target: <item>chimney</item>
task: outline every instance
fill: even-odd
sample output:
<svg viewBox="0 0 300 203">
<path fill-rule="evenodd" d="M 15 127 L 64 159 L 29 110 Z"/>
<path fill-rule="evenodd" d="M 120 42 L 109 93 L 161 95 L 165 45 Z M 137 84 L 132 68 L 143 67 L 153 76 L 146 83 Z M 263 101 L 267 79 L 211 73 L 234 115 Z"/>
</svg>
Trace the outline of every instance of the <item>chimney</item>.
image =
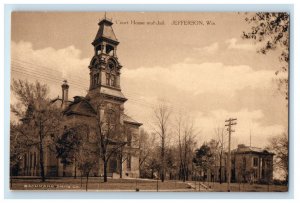
<svg viewBox="0 0 300 203">
<path fill-rule="evenodd" d="M 62 89 L 62 107 L 63 109 L 67 107 L 68 101 L 68 93 L 69 85 L 67 84 L 67 80 L 64 80 L 62 86 L 61 85 Z"/>
</svg>

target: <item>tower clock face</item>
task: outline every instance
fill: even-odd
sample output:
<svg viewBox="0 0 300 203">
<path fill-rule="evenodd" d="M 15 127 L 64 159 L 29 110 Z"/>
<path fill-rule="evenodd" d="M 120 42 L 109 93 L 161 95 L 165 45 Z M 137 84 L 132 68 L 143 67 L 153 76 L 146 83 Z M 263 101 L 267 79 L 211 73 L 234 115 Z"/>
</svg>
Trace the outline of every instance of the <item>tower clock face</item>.
<svg viewBox="0 0 300 203">
<path fill-rule="evenodd" d="M 115 64 L 113 62 L 109 62 L 108 65 L 109 71 L 114 71 L 115 69 Z"/>
<path fill-rule="evenodd" d="M 110 69 L 113 70 L 115 66 L 113 65 L 115 64 L 110 63 L 109 66 Z"/>
</svg>

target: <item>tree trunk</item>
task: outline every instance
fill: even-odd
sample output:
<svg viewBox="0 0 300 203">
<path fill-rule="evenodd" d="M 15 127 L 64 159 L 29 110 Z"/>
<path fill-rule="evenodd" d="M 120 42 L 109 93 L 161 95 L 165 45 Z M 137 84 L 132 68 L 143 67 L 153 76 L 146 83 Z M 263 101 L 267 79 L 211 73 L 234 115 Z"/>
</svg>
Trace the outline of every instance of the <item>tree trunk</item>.
<svg viewBox="0 0 300 203">
<path fill-rule="evenodd" d="M 186 173 L 186 177 L 185 178 L 187 182 L 189 179 L 189 175 L 188 166 L 186 164 L 185 169 Z"/>
<path fill-rule="evenodd" d="M 76 163 L 76 159 L 74 159 L 74 167 L 75 165 L 74 172 L 74 179 L 76 179 L 77 175 L 77 170 Z"/>
<path fill-rule="evenodd" d="M 157 183 L 156 185 L 157 189 L 157 193 L 158 191 L 158 176 L 157 179 Z"/>
<path fill-rule="evenodd" d="M 66 165 L 64 162 L 63 167 L 63 177 L 65 177 L 65 173 Z"/>
<path fill-rule="evenodd" d="M 119 168 L 120 178 L 122 178 L 122 154 L 120 154 L 119 164 Z"/>
<path fill-rule="evenodd" d="M 184 161 L 182 165 L 183 171 L 182 169 L 183 173 L 182 171 L 183 175 L 183 181 L 184 183 L 187 179 L 186 178 L 186 169 Z"/>
<path fill-rule="evenodd" d="M 81 173 L 81 189 L 82 187 L 82 171 Z"/>
<path fill-rule="evenodd" d="M 10 179 L 10 188 L 12 191 L 12 185 L 13 187 L 12 182 L 12 170 L 11 168 Z"/>
<path fill-rule="evenodd" d="M 161 159 L 162 159 L 161 162 L 162 160 L 161 175 L 161 182 L 164 182 L 165 176 L 165 141 L 163 136 L 162 138 L 162 144 Z"/>
<path fill-rule="evenodd" d="M 40 160 L 40 174 L 42 182 L 45 182 L 45 178 L 44 163 L 44 157 L 43 144 L 42 127 L 40 122 L 39 139 L 40 137 L 39 144 Z"/>
<path fill-rule="evenodd" d="M 219 181 L 221 185 L 222 183 L 222 151 L 220 154 L 220 161 L 219 174 Z"/>
<path fill-rule="evenodd" d="M 154 177 L 154 169 L 152 167 L 151 172 L 151 179 L 155 178 Z"/>
<path fill-rule="evenodd" d="M 185 182 L 185 171 L 183 162 L 181 162 L 180 167 L 180 175 L 179 179 L 184 181 L 182 182 Z"/>
<path fill-rule="evenodd" d="M 87 173 L 86 176 L 86 192 L 88 189 L 88 181 L 89 173 Z"/>
<path fill-rule="evenodd" d="M 103 171 L 104 169 L 104 182 L 107 182 L 107 161 L 106 160 L 102 160 L 104 161 Z"/>
</svg>

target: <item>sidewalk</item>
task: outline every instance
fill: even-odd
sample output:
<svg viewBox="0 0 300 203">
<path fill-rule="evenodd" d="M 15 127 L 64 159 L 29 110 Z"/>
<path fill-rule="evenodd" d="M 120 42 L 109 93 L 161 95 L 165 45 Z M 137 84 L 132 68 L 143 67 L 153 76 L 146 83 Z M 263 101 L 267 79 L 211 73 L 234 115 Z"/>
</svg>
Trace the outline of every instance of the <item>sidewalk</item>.
<svg viewBox="0 0 300 203">
<path fill-rule="evenodd" d="M 193 190 L 200 192 L 212 192 L 213 190 L 209 187 L 201 182 L 195 181 L 186 181 L 187 184 L 190 185 Z"/>
</svg>

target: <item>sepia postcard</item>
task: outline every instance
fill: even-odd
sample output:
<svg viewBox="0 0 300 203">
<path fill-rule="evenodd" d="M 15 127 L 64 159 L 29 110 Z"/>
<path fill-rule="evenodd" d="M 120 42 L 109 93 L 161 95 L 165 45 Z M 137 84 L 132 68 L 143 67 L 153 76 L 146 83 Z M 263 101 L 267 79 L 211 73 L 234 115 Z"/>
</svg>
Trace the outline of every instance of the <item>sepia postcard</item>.
<svg viewBox="0 0 300 203">
<path fill-rule="evenodd" d="M 64 191 L 139 192 L 287 192 L 289 180 L 289 136 L 288 132 L 290 15 L 285 12 L 79 12 L 26 12 L 16 11 L 11 13 L 11 38 L 10 157 L 10 190 L 60 190 Z"/>
</svg>

